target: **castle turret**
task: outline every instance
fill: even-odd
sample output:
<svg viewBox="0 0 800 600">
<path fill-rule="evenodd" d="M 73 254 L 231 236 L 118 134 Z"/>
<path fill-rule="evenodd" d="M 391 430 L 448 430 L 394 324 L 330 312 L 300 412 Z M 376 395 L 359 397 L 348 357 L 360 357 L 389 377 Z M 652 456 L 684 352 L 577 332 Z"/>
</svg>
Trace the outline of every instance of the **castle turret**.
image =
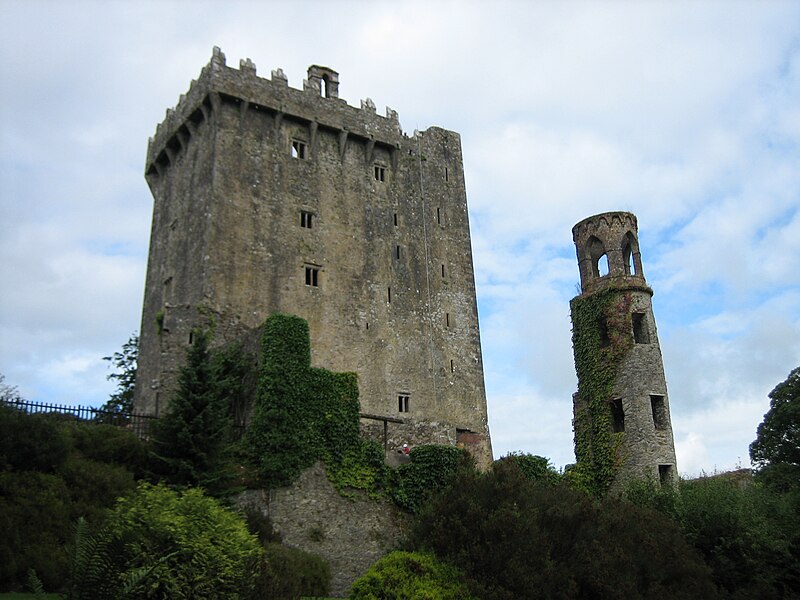
<svg viewBox="0 0 800 600">
<path fill-rule="evenodd" d="M 638 241 L 637 218 L 629 212 L 608 212 L 589 217 L 576 224 L 573 229 L 581 280 L 581 294 L 571 301 L 575 361 L 578 378 L 578 392 L 574 397 L 574 417 L 575 447 L 579 468 L 584 470 L 600 491 L 623 489 L 626 481 L 635 478 L 651 478 L 664 484 L 674 481 L 677 476 L 675 454 L 666 381 L 651 300 L 653 292 L 645 280 Z"/>
</svg>

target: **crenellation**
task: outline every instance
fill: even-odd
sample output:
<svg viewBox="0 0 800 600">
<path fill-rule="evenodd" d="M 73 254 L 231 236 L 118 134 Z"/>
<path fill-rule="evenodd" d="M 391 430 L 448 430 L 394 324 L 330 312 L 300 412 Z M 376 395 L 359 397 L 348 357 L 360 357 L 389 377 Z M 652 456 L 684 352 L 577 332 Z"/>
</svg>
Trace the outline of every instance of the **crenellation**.
<svg viewBox="0 0 800 600">
<path fill-rule="evenodd" d="M 255 63 L 249 58 L 241 59 L 240 58 L 239 69 L 242 73 L 247 73 L 253 76 L 257 76 L 257 71 Z"/>
</svg>

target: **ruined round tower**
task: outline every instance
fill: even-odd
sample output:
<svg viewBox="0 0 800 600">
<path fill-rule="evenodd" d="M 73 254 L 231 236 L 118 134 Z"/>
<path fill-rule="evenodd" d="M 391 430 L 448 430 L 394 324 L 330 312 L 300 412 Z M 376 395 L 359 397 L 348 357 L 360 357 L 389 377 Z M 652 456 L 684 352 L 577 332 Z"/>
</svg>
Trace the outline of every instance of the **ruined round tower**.
<svg viewBox="0 0 800 600">
<path fill-rule="evenodd" d="M 607 212 L 583 219 L 572 230 L 580 272 L 581 292 L 571 303 L 576 371 L 578 376 L 578 392 L 573 399 L 576 456 L 579 464 L 599 486 L 600 491 L 621 491 L 629 479 L 649 477 L 666 485 L 678 477 L 666 382 L 651 300 L 653 292 L 645 280 L 638 240 L 637 218 L 630 212 Z"/>
</svg>

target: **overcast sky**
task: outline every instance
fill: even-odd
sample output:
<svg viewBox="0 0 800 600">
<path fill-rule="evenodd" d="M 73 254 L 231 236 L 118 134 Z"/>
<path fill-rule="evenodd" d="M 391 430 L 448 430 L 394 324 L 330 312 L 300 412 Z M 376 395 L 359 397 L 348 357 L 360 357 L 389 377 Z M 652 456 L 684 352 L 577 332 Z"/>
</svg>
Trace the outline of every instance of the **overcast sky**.
<svg viewBox="0 0 800 600">
<path fill-rule="evenodd" d="M 292 87 L 301 88 L 308 64 L 324 64 L 340 72 L 340 96 L 356 107 L 366 97 L 397 110 L 405 132 L 437 125 L 462 134 L 491 432 L 496 458 L 516 449 L 550 457 L 558 467 L 573 462 L 570 395 L 576 390 L 568 305 L 579 279 L 570 227 L 583 218 L 607 210 L 629 210 L 638 216 L 644 273 L 655 292 L 653 303 L 667 376 L 679 471 L 691 475 L 748 465 L 748 447 L 768 405 L 767 395 L 800 360 L 800 2 L 336 2 L 70 1 L 0 0 L 0 373 L 28 399 L 89 405 L 103 404 L 112 389 L 102 357 L 118 350 L 140 323 L 152 203 L 142 172 L 148 137 L 208 61 L 214 45 L 221 46 L 231 67 L 249 56 L 262 76 L 283 67 Z"/>
</svg>

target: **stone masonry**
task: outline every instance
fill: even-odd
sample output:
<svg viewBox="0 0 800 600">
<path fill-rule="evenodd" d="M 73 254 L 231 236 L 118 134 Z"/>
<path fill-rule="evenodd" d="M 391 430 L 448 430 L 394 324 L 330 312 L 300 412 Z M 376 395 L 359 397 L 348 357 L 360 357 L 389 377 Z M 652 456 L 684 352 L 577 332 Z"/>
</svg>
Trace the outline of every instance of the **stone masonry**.
<svg viewBox="0 0 800 600">
<path fill-rule="evenodd" d="M 677 469 L 666 382 L 651 300 L 653 292 L 645 280 L 638 243 L 638 229 L 636 216 L 627 212 L 609 212 L 587 218 L 575 225 L 573 229 L 581 280 L 581 295 L 585 296 L 610 289 L 619 294 L 628 294 L 631 300 L 629 311 L 633 345 L 621 362 L 610 401 L 615 430 L 624 432 L 624 445 L 621 451 L 622 464 L 611 490 L 620 491 L 629 479 L 647 477 L 666 483 L 676 481 Z M 575 415 L 581 406 L 581 399 L 576 395 L 574 399 Z"/>
<path fill-rule="evenodd" d="M 459 134 L 435 127 L 409 135 L 402 132 L 396 111 L 380 116 L 369 98 L 357 109 L 339 98 L 339 74 L 325 66 L 311 66 L 302 90 L 290 87 L 281 69 L 273 70 L 270 79 L 259 77 L 249 58 L 236 69 L 227 66 L 224 54 L 216 47 L 211 60 L 157 129 L 147 148 L 146 177 L 154 204 L 135 396 L 135 409 L 157 415 L 165 409 L 195 327 L 213 327 L 215 345 L 251 335 L 269 315 L 278 312 L 297 314 L 309 322 L 314 366 L 358 373 L 363 429 L 393 446 L 436 442 L 466 446 L 486 466 L 491 456 L 464 176 Z"/>
</svg>

